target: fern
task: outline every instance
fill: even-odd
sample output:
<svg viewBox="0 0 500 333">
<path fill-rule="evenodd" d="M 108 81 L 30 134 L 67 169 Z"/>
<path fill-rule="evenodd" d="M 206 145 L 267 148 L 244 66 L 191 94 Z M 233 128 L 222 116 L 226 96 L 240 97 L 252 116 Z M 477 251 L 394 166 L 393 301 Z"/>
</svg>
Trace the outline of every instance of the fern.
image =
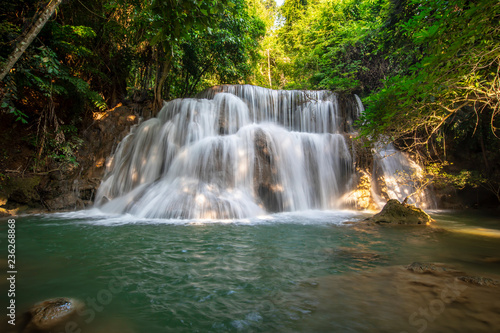
<svg viewBox="0 0 500 333">
<path fill-rule="evenodd" d="M 103 97 L 98 93 L 92 90 L 91 89 L 89 84 L 83 80 L 77 77 L 71 76 L 62 77 L 73 85 L 76 90 L 82 97 L 93 105 L 101 110 L 104 110 L 108 107 Z"/>
</svg>

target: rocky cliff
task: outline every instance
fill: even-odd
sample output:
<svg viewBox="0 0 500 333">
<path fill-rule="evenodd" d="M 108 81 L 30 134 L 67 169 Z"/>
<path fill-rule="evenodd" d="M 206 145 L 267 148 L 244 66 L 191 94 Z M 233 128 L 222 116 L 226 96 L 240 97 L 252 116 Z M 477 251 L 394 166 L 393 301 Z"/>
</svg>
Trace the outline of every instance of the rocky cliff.
<svg viewBox="0 0 500 333">
<path fill-rule="evenodd" d="M 67 166 L 58 165 L 50 170 L 33 172 L 31 167 L 33 162 L 34 150 L 25 139 L 29 134 L 28 129 L 23 129 L 20 125 L 6 119 L 3 123 L 2 134 L 2 140 L 8 144 L 3 144 L 0 177 L 0 215 L 6 216 L 27 213 L 81 209 L 91 205 L 106 168 L 106 161 L 119 141 L 129 132 L 131 127 L 137 124 L 140 120 L 151 116 L 151 103 L 131 103 L 124 105 L 120 103 L 114 108 L 104 112 L 94 113 L 91 121 L 86 122 L 80 130 L 79 136 L 83 141 L 75 153 L 76 161 L 73 165 Z"/>
</svg>

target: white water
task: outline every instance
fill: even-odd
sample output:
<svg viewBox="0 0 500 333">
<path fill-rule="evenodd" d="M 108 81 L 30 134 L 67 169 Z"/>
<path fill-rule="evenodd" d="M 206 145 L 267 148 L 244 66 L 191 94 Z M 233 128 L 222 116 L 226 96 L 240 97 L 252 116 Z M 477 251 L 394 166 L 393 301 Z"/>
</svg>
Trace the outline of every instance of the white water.
<svg viewBox="0 0 500 333">
<path fill-rule="evenodd" d="M 396 149 L 393 144 L 388 144 L 384 146 L 379 144 L 375 149 L 374 154 L 374 163 L 375 169 L 373 173 L 376 178 L 380 172 L 386 187 L 385 193 L 391 199 L 396 199 L 403 201 L 408 197 L 408 202 L 423 208 L 436 208 L 432 194 L 425 188 L 419 189 L 419 183 L 423 183 L 422 174 L 422 168 L 406 154 Z M 375 190 L 375 195 L 378 200 L 380 205 L 386 202 L 378 194 L 380 191 Z"/>
<path fill-rule="evenodd" d="M 269 212 L 340 209 L 342 205 L 340 198 L 353 188 L 354 171 L 353 152 L 345 138 L 362 111 L 362 104 L 357 95 L 347 102 L 339 103 L 337 95 L 328 91 L 279 91 L 246 85 L 215 87 L 204 92 L 195 99 L 179 99 L 166 103 L 156 118 L 148 120 L 136 128 L 121 142 L 109 163 L 107 175 L 96 196 L 96 205 L 106 213 L 126 213 L 143 218 L 204 219 L 239 219 L 265 215 Z"/>
</svg>

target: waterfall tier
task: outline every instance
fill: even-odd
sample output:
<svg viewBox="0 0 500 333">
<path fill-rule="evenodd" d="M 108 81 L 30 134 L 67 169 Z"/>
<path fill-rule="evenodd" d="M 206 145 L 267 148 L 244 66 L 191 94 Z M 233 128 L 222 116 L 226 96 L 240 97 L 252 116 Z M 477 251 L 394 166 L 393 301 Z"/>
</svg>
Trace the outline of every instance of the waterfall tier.
<svg viewBox="0 0 500 333">
<path fill-rule="evenodd" d="M 251 217 L 269 212 L 339 208 L 339 199 L 348 189 L 353 173 L 353 157 L 344 135 L 359 115 L 359 105 L 354 98 L 350 109 L 341 107 L 336 94 L 326 91 L 279 91 L 246 85 L 242 86 L 222 86 L 210 89 L 193 99 L 179 99 L 166 103 L 156 118 L 144 122 L 130 133 L 119 145 L 109 164 L 108 173 L 96 196 L 96 202 L 104 211 L 116 213 L 129 213 L 139 216 L 153 218 L 225 219 Z"/>
<path fill-rule="evenodd" d="M 108 164 L 108 171 L 96 197 L 96 204 L 104 211 L 112 213 L 127 213 L 146 218 L 220 219 L 238 219 L 274 212 L 314 209 L 341 209 L 343 199 L 356 185 L 353 149 L 346 139 L 364 108 L 357 96 L 342 98 L 329 91 L 277 91 L 249 85 L 225 85 L 208 89 L 195 98 L 174 100 L 164 104 L 157 117 L 143 122 L 121 141 Z"/>
</svg>

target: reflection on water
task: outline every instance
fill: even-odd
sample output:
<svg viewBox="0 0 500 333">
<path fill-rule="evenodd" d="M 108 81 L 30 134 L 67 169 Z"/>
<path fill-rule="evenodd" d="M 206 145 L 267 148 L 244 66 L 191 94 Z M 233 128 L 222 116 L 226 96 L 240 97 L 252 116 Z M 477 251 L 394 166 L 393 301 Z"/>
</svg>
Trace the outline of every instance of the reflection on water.
<svg viewBox="0 0 500 333">
<path fill-rule="evenodd" d="M 438 274 L 414 274 L 402 268 L 415 261 L 444 263 L 468 276 L 500 276 L 500 238 L 492 236 L 500 229 L 500 220 L 493 217 L 469 218 L 463 214 L 435 213 L 438 229 L 407 226 L 391 227 L 360 227 L 342 222 L 365 218 L 362 214 L 347 211 L 333 212 L 324 211 L 279 214 L 238 221 L 137 220 L 130 216 L 103 216 L 93 212 L 24 217 L 19 218 L 17 223 L 18 293 L 16 297 L 19 313 L 38 301 L 55 297 L 70 297 L 82 300 L 96 314 L 94 319 L 87 312 L 80 327 L 85 332 L 316 332 L 328 331 L 349 332 L 418 332 L 426 322 L 426 332 L 492 332 L 499 327 L 493 318 L 499 318 L 498 286 L 482 287 L 461 281 L 459 286 L 467 286 L 467 290 L 448 303 L 440 299 L 441 292 L 458 277 L 449 269 Z M 108 300 L 101 302 L 112 281 L 117 279 L 123 283 L 123 287 Z M 440 315 L 427 318 L 419 312 L 422 307 Z M 492 230 L 487 234 L 474 232 L 478 227 Z M 6 224 L 2 222 L 0 229 L 3 241 L 6 232 Z"/>
</svg>

